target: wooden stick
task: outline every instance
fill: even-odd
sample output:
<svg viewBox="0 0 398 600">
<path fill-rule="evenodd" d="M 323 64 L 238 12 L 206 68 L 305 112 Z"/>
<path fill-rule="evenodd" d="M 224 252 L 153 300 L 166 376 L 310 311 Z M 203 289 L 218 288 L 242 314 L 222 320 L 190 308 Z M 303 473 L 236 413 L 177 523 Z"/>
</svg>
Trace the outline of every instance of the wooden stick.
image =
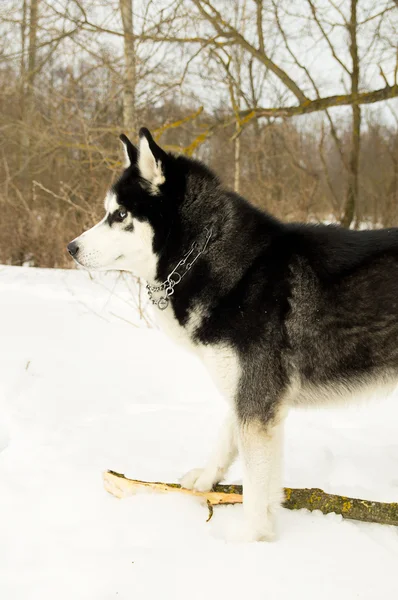
<svg viewBox="0 0 398 600">
<path fill-rule="evenodd" d="M 304 508 L 311 511 L 320 510 L 323 514 L 334 513 L 339 514 L 344 518 L 368 522 L 398 526 L 398 503 L 384 503 L 346 497 L 326 493 L 322 490 L 315 488 L 305 489 L 285 488 L 285 498 L 284 507 L 292 510 Z M 107 491 L 118 498 L 124 498 L 143 491 L 154 491 L 164 493 L 177 493 L 197 497 L 206 502 L 209 508 L 209 521 L 212 514 L 212 507 L 217 505 L 238 504 L 243 502 L 242 485 L 216 485 L 211 492 L 198 492 L 181 488 L 180 484 L 156 482 L 148 482 L 130 479 L 114 471 L 107 471 L 103 473 L 104 486 Z"/>
</svg>

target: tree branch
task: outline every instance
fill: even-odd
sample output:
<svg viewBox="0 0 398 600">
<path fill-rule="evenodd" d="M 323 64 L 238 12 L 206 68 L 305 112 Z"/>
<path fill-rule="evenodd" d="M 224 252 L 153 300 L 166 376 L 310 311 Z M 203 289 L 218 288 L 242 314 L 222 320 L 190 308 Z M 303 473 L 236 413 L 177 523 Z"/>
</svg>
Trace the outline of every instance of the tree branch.
<svg viewBox="0 0 398 600">
<path fill-rule="evenodd" d="M 316 9 L 314 4 L 311 0 L 307 0 L 311 10 L 314 19 L 322 35 L 330 49 L 331 53 L 334 58 L 341 66 L 347 74 L 350 74 L 349 70 L 343 62 L 338 56 L 334 47 L 329 37 L 321 23 L 318 17 Z"/>
<path fill-rule="evenodd" d="M 220 13 L 206 0 L 191 0 L 205 19 L 211 24 L 219 35 L 231 38 L 239 45 L 248 51 L 252 56 L 256 58 L 280 79 L 280 80 L 297 98 L 302 103 L 308 99 L 299 87 L 288 75 L 288 74 L 272 61 L 266 53 L 255 47 L 235 28 L 223 19 Z M 205 10 L 203 4 L 212 12 L 210 13 Z"/>
<path fill-rule="evenodd" d="M 240 115 L 242 118 L 252 113 L 256 118 L 267 117 L 291 117 L 328 109 L 334 107 L 368 104 L 371 104 L 390 99 L 398 96 L 398 84 L 369 92 L 359 93 L 355 95 L 351 94 L 337 95 L 309 100 L 296 106 L 266 108 L 260 107 L 241 111 Z"/>
<path fill-rule="evenodd" d="M 262 22 L 262 15 L 263 5 L 262 0 L 254 0 L 256 4 L 256 15 L 257 33 L 259 41 L 259 49 L 261 53 L 265 54 L 265 48 L 263 31 Z"/>
<path fill-rule="evenodd" d="M 383 503 L 329 494 L 318 488 L 303 489 L 285 488 L 285 499 L 283 506 L 288 509 L 295 510 L 304 508 L 311 511 L 319 510 L 324 514 L 335 513 L 340 515 L 344 518 L 368 522 L 398 526 L 398 503 Z M 124 498 L 132 495 L 137 492 L 146 490 L 167 493 L 177 493 L 194 496 L 205 500 L 208 506 L 243 503 L 242 485 L 216 485 L 211 492 L 199 492 L 183 489 L 179 484 L 171 483 L 147 482 L 129 479 L 122 474 L 107 470 L 103 475 L 104 486 L 106 491 L 119 498 Z"/>
</svg>

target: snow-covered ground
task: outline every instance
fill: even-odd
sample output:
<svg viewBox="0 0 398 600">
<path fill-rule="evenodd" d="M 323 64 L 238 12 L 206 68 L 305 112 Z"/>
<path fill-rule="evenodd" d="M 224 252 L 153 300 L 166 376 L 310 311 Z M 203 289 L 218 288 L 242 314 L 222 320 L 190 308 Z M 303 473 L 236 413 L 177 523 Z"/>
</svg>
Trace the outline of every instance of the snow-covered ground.
<svg viewBox="0 0 398 600">
<path fill-rule="evenodd" d="M 207 510 L 192 498 L 143 494 L 120 501 L 104 492 L 100 473 L 109 468 L 139 479 L 175 481 L 191 467 L 202 466 L 226 409 L 199 362 L 174 346 L 156 330 L 138 326 L 127 283 L 110 275 L 91 280 L 88 273 L 4 267 L 0 269 L 0 594 L 1 600 L 67 600 L 239 598 L 276 600 L 283 599 L 374 599 L 398 597 L 398 528 L 344 521 L 339 516 L 281 510 L 278 539 L 275 543 L 241 544 L 224 542 L 225 534 L 241 517 L 241 507 L 218 507 L 211 522 L 206 524 Z M 285 485 L 296 487 L 321 487 L 327 491 L 378 500 L 398 501 L 398 396 L 347 408 L 292 413 L 287 420 Z M 240 466 L 237 462 L 228 480 L 240 481 Z"/>
</svg>

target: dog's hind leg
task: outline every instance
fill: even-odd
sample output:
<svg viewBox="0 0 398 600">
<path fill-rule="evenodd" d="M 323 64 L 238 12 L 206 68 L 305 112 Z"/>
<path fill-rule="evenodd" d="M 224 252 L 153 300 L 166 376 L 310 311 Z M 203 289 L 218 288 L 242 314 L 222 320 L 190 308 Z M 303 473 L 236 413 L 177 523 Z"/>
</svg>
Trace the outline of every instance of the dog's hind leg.
<svg viewBox="0 0 398 600">
<path fill-rule="evenodd" d="M 210 491 L 214 485 L 223 479 L 228 469 L 236 457 L 237 453 L 236 419 L 232 411 L 230 411 L 223 424 L 216 446 L 205 467 L 201 469 L 194 469 L 188 472 L 181 480 L 182 487 L 199 491 Z"/>
<path fill-rule="evenodd" d="M 243 465 L 243 501 L 245 525 L 243 540 L 250 541 L 272 540 L 275 536 L 275 514 L 281 504 L 282 498 L 281 474 L 283 433 L 283 418 L 280 414 L 267 423 L 254 419 L 249 419 L 241 422 L 239 426 L 239 450 Z"/>
</svg>

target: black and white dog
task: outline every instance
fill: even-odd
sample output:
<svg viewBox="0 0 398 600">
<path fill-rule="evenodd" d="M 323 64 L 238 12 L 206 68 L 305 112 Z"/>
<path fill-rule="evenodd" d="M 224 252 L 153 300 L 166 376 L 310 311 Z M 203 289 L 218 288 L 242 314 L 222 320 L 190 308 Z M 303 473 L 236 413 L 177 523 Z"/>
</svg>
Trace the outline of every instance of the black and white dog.
<svg viewBox="0 0 398 600">
<path fill-rule="evenodd" d="M 274 517 L 282 498 L 281 477 L 283 423 L 289 406 L 329 401 L 366 391 L 370 386 L 393 385 L 398 377 L 398 229 L 356 232 L 334 226 L 285 224 L 252 206 L 240 196 L 224 188 L 217 177 L 204 164 L 192 159 L 167 153 L 158 146 L 147 129 L 141 129 L 138 150 L 125 135 L 121 136 L 126 156 L 125 171 L 106 196 L 104 220 L 67 245 L 69 252 L 78 263 L 89 269 L 131 271 L 144 278 L 161 326 L 175 339 L 189 348 L 201 358 L 230 406 L 229 415 L 221 432 L 218 443 L 206 466 L 189 472 L 182 480 L 183 487 L 205 491 L 222 479 L 239 450 L 243 465 L 245 540 L 268 540 L 274 537 Z"/>
</svg>

